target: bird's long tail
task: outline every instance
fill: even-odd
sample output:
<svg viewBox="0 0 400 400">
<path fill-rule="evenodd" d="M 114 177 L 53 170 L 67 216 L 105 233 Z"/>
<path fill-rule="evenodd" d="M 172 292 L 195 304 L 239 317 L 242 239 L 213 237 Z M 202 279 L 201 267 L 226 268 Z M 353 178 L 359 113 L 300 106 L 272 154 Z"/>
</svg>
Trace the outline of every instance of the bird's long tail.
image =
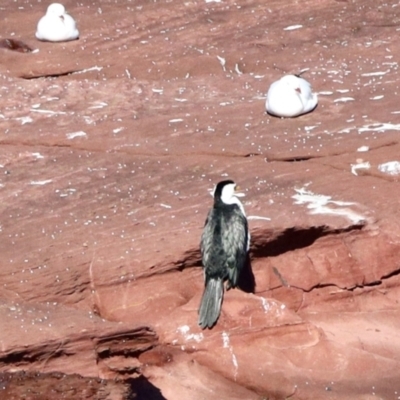
<svg viewBox="0 0 400 400">
<path fill-rule="evenodd" d="M 219 318 L 222 302 L 224 290 L 223 281 L 222 279 L 218 279 L 210 278 L 207 282 L 205 288 L 202 298 L 199 310 L 199 317 L 198 322 L 201 328 L 204 329 L 207 327 L 212 328 Z"/>
</svg>

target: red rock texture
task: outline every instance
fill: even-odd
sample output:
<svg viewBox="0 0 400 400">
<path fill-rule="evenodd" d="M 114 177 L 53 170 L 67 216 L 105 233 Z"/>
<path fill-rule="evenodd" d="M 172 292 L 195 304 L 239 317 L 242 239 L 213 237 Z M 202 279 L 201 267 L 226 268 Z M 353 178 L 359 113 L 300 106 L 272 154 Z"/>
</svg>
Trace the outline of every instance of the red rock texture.
<svg viewBox="0 0 400 400">
<path fill-rule="evenodd" d="M 0 47 L 0 192 L 2 197 L 0 239 L 1 260 L 0 285 L 0 398 L 41 398 L 53 398 L 58 379 L 64 379 L 77 398 L 228 399 L 397 399 L 400 395 L 400 308 L 398 302 L 400 294 L 400 176 L 398 30 L 400 7 L 396 2 L 306 0 L 299 3 L 278 0 L 125 2 L 64 3 L 77 22 L 82 38 L 73 42 L 57 44 L 35 41 L 33 32 L 46 6 L 39 2 L 9 2 L 1 7 L 0 39 L 16 39 L 37 50 L 27 54 Z M 197 311 L 203 287 L 199 241 L 204 220 L 212 201 L 208 191 L 219 180 L 229 175 L 247 192 L 244 201 L 252 235 L 251 266 L 256 286 L 253 293 L 234 289 L 226 293 L 220 320 L 213 330 L 201 331 L 197 325 Z M 264 113 L 264 100 L 270 83 L 285 74 L 302 71 L 320 97 L 316 111 L 294 119 L 278 119 Z M 71 398 L 67 388 L 61 398 Z"/>
<path fill-rule="evenodd" d="M 37 400 L 70 399 L 70 400 L 83 399 L 107 399 L 115 397 L 128 399 L 129 385 L 125 383 L 124 387 L 111 381 L 102 380 L 98 378 L 84 378 L 77 374 L 67 375 L 59 373 L 48 373 L 50 374 L 17 372 L 18 373 L 6 373 L 0 374 L 0 383 L 2 392 L 1 399 L 16 400 L 24 399 Z"/>
</svg>

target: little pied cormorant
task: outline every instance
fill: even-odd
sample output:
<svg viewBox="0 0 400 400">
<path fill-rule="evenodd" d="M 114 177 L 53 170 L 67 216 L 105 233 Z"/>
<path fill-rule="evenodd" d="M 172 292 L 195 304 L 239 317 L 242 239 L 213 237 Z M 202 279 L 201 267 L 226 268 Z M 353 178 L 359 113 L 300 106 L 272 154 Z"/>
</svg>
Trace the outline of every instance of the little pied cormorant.
<svg viewBox="0 0 400 400">
<path fill-rule="evenodd" d="M 199 318 L 198 322 L 201 328 L 212 328 L 219 318 L 224 290 L 224 281 L 227 281 L 227 290 L 237 286 L 239 275 L 246 262 L 250 241 L 247 221 L 244 208 L 238 197 L 243 194 L 235 193 L 236 185 L 232 180 L 224 180 L 217 184 L 214 191 L 214 202 L 213 207 L 208 214 L 201 239 L 201 250 L 205 279 L 205 287 L 199 310 Z"/>
</svg>

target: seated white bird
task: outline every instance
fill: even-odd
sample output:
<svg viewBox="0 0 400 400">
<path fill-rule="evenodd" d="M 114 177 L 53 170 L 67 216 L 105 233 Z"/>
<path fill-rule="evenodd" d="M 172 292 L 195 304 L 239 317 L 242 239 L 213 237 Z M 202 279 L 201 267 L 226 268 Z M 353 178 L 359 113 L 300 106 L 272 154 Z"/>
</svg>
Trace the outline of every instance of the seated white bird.
<svg viewBox="0 0 400 400">
<path fill-rule="evenodd" d="M 61 3 L 54 3 L 48 6 L 46 14 L 38 22 L 36 34 L 36 38 L 43 41 L 59 42 L 75 40 L 79 38 L 79 32 L 76 26 L 75 20 L 70 15 L 66 13 L 65 8 Z"/>
<path fill-rule="evenodd" d="M 312 92 L 311 86 L 309 82 L 297 75 L 285 75 L 280 79 L 271 84 L 267 94 L 266 105 L 266 111 L 270 114 L 281 117 L 295 117 L 312 111 L 318 105 L 318 96 Z"/>
</svg>

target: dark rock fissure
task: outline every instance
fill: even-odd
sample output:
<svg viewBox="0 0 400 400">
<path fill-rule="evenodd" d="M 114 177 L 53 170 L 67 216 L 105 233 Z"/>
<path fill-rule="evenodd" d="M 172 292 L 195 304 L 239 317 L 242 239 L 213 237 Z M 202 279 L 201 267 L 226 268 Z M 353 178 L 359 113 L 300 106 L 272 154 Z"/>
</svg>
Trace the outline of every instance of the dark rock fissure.
<svg viewBox="0 0 400 400">
<path fill-rule="evenodd" d="M 396 276 L 400 275 L 400 268 L 399 268 L 383 276 L 379 279 L 372 282 L 367 283 L 363 284 L 358 284 L 348 288 L 339 286 L 339 285 L 332 283 L 318 284 L 314 286 L 309 289 L 305 289 L 301 287 L 295 286 L 290 286 L 300 290 L 306 293 L 316 290 L 328 287 L 335 287 L 342 290 L 352 292 L 356 290 L 356 289 L 360 289 L 380 286 L 384 281 Z"/>
<path fill-rule="evenodd" d="M 43 79 L 50 78 L 55 78 L 67 76 L 76 73 L 81 73 L 85 72 L 85 69 L 76 69 L 78 70 L 73 69 L 68 71 L 57 73 L 56 72 L 51 74 L 45 74 L 31 75 L 33 76 L 28 75 L 24 75 L 20 76 L 22 79 L 29 80 L 40 79 L 45 78 Z"/>
<path fill-rule="evenodd" d="M 387 274 L 382 276 L 380 279 L 373 282 L 368 283 L 360 285 L 356 285 L 356 286 L 348 289 L 346 290 L 353 291 L 358 288 L 372 287 L 381 285 L 384 282 L 382 281 L 388 280 L 393 277 L 400 275 L 400 268 L 397 269 Z"/>
<path fill-rule="evenodd" d="M 12 352 L 1 357 L 0 358 L 0 365 L 10 365 L 19 366 L 28 365 L 37 362 L 48 360 L 52 358 L 56 358 L 71 355 L 63 349 L 59 348 L 56 349 L 46 348 L 42 346 L 36 349 L 28 348 L 25 350 Z"/>
<path fill-rule="evenodd" d="M 400 266 L 399 268 L 381 277 L 381 280 L 386 280 L 398 275 L 400 275 Z"/>
<path fill-rule="evenodd" d="M 277 162 L 298 162 L 307 161 L 313 159 L 319 158 L 323 158 L 325 156 L 297 156 L 293 157 L 287 157 L 278 158 L 280 157 L 272 158 L 267 157 L 267 161 L 270 162 L 272 161 Z"/>
<path fill-rule="evenodd" d="M 133 357 L 137 358 L 140 354 L 154 347 L 158 341 L 158 337 L 153 329 L 146 327 L 142 327 L 131 331 L 123 332 L 93 339 L 95 351 L 99 359 L 103 359 L 118 355 L 122 355 L 126 357 Z M 49 360 L 53 358 L 66 357 L 74 355 L 76 351 L 66 348 L 67 340 L 57 341 L 50 345 L 33 347 L 28 347 L 23 350 L 17 350 L 0 356 L 0 366 L 14 365 L 21 366 L 30 364 L 37 362 Z"/>
</svg>

